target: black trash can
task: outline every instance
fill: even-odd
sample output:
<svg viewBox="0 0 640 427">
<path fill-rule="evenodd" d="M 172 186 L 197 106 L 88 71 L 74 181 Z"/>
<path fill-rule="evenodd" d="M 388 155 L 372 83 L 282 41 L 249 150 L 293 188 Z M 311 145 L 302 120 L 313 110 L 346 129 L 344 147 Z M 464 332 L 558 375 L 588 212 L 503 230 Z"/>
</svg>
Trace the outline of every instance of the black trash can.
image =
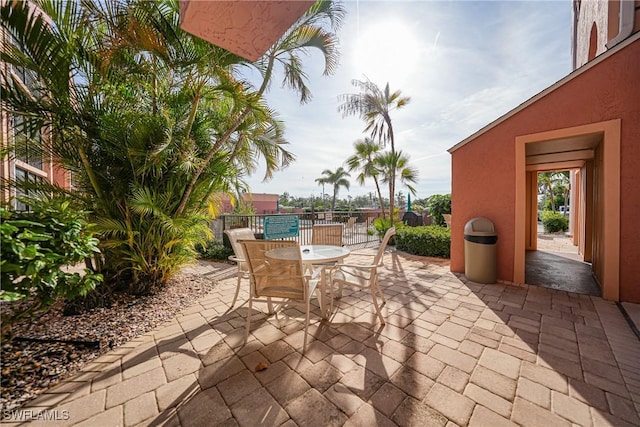
<svg viewBox="0 0 640 427">
<path fill-rule="evenodd" d="M 407 212 L 403 215 L 402 222 L 407 225 L 413 227 L 422 225 L 422 218 L 419 216 L 414 212 L 408 211 L 410 212 Z"/>
<path fill-rule="evenodd" d="M 485 218 L 473 218 L 466 223 L 464 231 L 465 276 L 470 280 L 479 283 L 496 283 L 497 279 L 497 234 L 493 223 L 489 220 Z"/>
</svg>

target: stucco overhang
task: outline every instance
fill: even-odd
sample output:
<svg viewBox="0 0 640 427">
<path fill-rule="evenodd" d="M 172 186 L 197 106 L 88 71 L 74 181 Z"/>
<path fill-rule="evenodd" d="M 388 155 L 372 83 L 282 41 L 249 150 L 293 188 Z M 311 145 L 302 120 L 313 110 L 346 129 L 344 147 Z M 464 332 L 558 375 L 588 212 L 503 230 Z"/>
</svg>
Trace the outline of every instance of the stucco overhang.
<svg viewBox="0 0 640 427">
<path fill-rule="evenodd" d="M 310 8 L 314 1 L 304 0 L 287 0 L 235 1 L 216 0 L 212 1 L 194 0 L 180 0 L 180 12 L 181 28 L 190 33 L 251 61 L 255 61 L 285 33 L 288 28 Z"/>
<path fill-rule="evenodd" d="M 511 117 L 520 112 L 573 79 L 575 79 L 588 70 L 631 44 L 640 40 L 640 32 L 630 37 L 626 40 L 613 47 L 581 67 L 577 69 L 562 79 L 542 91 L 512 110 L 497 119 L 447 150 L 451 154 L 468 143 L 474 140 L 486 132 L 499 125 Z"/>
</svg>

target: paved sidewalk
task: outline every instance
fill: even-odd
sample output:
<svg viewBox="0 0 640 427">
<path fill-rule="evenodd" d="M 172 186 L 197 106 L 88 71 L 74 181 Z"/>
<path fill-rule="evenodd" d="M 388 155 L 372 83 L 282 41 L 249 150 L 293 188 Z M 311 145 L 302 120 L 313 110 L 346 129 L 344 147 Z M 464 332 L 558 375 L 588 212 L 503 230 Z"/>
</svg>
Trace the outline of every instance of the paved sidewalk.
<svg viewBox="0 0 640 427">
<path fill-rule="evenodd" d="M 388 322 L 383 328 L 377 323 L 369 294 L 346 291 L 331 322 L 320 322 L 317 307 L 310 327 L 311 339 L 305 355 L 300 354 L 303 341 L 303 314 L 293 308 L 276 319 L 255 311 L 250 341 L 242 346 L 246 305 L 227 312 L 235 287 L 235 276 L 221 281 L 215 290 L 169 323 L 95 360 L 75 377 L 55 387 L 23 409 L 25 416 L 41 416 L 33 425 L 136 426 L 284 425 L 288 426 L 377 425 L 428 426 L 640 426 L 640 344 L 615 304 L 597 298 L 537 287 L 476 284 L 449 272 L 449 265 L 393 251 L 385 256 L 386 266 L 380 278 L 388 302 L 383 310 Z M 240 301 L 246 300 L 247 291 L 241 292 Z M 269 367 L 256 372 L 260 363 Z"/>
</svg>

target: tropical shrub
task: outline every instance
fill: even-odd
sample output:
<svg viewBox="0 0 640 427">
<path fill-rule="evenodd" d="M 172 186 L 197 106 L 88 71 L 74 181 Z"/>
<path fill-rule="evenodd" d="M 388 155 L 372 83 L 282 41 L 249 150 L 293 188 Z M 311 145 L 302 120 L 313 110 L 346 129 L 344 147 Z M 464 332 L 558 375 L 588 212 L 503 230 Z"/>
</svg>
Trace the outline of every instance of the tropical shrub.
<svg viewBox="0 0 640 427">
<path fill-rule="evenodd" d="M 417 202 L 413 202 L 412 205 L 412 211 L 417 213 L 422 212 L 426 209 L 426 206 L 424 206 L 421 204 Z"/>
<path fill-rule="evenodd" d="M 380 239 L 382 239 L 389 228 L 391 228 L 391 222 L 390 218 L 386 217 L 385 218 L 381 217 L 374 219 L 372 226 L 373 224 L 373 228 Z M 400 226 L 400 224 L 397 225 Z"/>
<path fill-rule="evenodd" d="M 396 245 L 397 249 L 416 255 L 437 257 L 450 258 L 451 229 L 435 225 L 429 226 L 407 227 L 401 227 L 397 229 L 396 240 Z"/>
<path fill-rule="evenodd" d="M 214 239 L 210 239 L 202 244 L 196 244 L 196 250 L 200 259 L 208 259 L 226 261 L 228 260 L 228 257 L 234 254 L 233 249 L 225 246 L 222 241 Z"/>
<path fill-rule="evenodd" d="M 442 214 L 451 214 L 451 194 L 440 194 L 436 195 L 433 195 L 427 199 L 427 207 L 429 214 L 434 220 L 436 224 L 441 226 L 445 226 L 445 222 Z"/>
<path fill-rule="evenodd" d="M 541 216 L 542 224 L 543 222 L 544 231 L 548 233 L 561 232 L 566 232 L 568 229 L 568 219 L 569 218 L 558 212 L 547 211 L 543 211 Z"/>
<path fill-rule="evenodd" d="M 19 139 L 32 149 L 41 148 L 43 157 L 54 158 L 57 166 L 73 173 L 74 187 L 70 192 L 45 184 L 49 193 L 65 194 L 90 213 L 100 239 L 101 256 L 96 259 L 96 268 L 105 275 L 104 292 L 120 289 L 141 295 L 165 284 L 181 267 L 196 257 L 195 245 L 206 241 L 209 221 L 220 212 L 220 193 L 237 193 L 247 189 L 244 179 L 266 164 L 265 180 L 294 160 L 293 154 L 286 150 L 283 124 L 263 98 L 277 67 L 284 66 L 286 73 L 285 85 L 297 91 L 303 103 L 311 98 L 300 55 L 315 47 L 323 53 L 326 74 L 332 74 L 337 64 L 337 39 L 335 33 L 345 13 L 338 3 L 318 1 L 254 64 L 181 30 L 178 2 L 173 0 L 143 1 L 91 0 L 81 1 L 35 0 L 31 2 L 3 2 L 0 6 L 0 23 L 9 43 L 0 44 L 0 60 L 9 66 L 0 67 L 0 93 L 3 111 L 23 117 L 22 125 L 14 130 L 24 137 L 9 142 L 0 155 L 12 156 L 19 152 Z M 248 66 L 258 69 L 263 79 L 255 85 L 242 77 L 241 69 Z M 46 145 L 38 144 L 32 135 L 41 129 L 51 130 Z M 33 84 L 30 89 L 17 78 L 13 70 L 20 70 Z M 33 13 L 28 4 L 33 3 L 44 13 Z M 10 188 L 20 188 L 21 182 L 7 182 Z"/>
<path fill-rule="evenodd" d="M 0 226 L 2 256 L 0 262 L 2 273 L 0 299 L 4 301 L 25 300 L 17 309 L 2 309 L 2 335 L 6 336 L 10 333 L 11 325 L 18 320 L 50 305 L 59 297 L 70 300 L 84 295 L 102 282 L 102 275 L 94 273 L 91 269 L 85 268 L 83 273 L 63 271 L 63 268 L 82 262 L 98 253 L 98 240 L 93 237 L 92 226 L 86 222 L 87 213 L 72 207 L 69 201 L 58 200 L 30 201 L 29 205 L 32 210 L 28 212 L 13 212 L 0 207 L 2 222 Z"/>
</svg>

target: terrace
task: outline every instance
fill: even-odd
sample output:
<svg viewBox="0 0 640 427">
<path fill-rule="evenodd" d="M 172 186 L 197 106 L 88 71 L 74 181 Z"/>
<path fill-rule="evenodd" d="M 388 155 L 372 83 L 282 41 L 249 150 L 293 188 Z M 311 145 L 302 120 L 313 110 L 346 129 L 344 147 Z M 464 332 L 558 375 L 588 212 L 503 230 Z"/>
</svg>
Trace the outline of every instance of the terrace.
<svg viewBox="0 0 640 427">
<path fill-rule="evenodd" d="M 502 284 L 483 285 L 467 281 L 464 276 L 450 272 L 447 260 L 411 256 L 392 249 L 386 255 L 380 282 L 388 300 L 383 309 L 388 324 L 379 326 L 367 292 L 345 292 L 330 322 L 321 322 L 317 305 L 314 312 L 307 351 L 303 354 L 303 315 L 293 308 L 275 318 L 256 313 L 248 344 L 243 345 L 246 305 L 228 310 L 236 286 L 232 271 L 219 270 L 203 263 L 190 271 L 219 279 L 215 289 L 168 323 L 96 359 L 74 377 L 51 389 L 21 410 L 44 414 L 33 424 L 46 423 L 44 416 L 58 416 L 57 425 L 303 425 L 518 425 L 529 426 L 552 425 L 639 425 L 640 342 L 615 304 L 596 297 L 539 287 Z M 369 248 L 352 251 L 352 258 L 375 250 Z M 249 297 L 245 289 L 240 296 L 241 301 Z"/>
<path fill-rule="evenodd" d="M 598 425 L 640 425 L 640 343 L 616 305 L 600 298 L 541 287 L 500 284 L 483 285 L 467 281 L 464 276 L 450 272 L 448 263 L 391 251 L 380 281 L 389 300 L 384 309 L 387 325 L 378 325 L 365 292 L 346 293 L 330 322 L 313 321 L 311 346 L 302 354 L 302 324 L 297 310 L 277 319 L 259 314 L 248 343 L 243 345 L 245 305 L 228 310 L 235 286 L 235 278 L 217 276 L 217 288 L 165 325 L 135 339 L 86 365 L 79 374 L 51 389 L 15 413 L 42 423 L 61 425 L 326 425 Z M 620 114 L 625 123 L 631 108 L 605 112 L 606 119 Z M 500 183 L 512 183 L 511 176 L 504 177 L 482 164 Z M 194 271 L 209 274 L 207 266 L 200 266 Z M 632 250 L 627 249 L 623 258 L 634 259 Z M 588 121 L 596 118 L 592 109 L 587 110 Z M 556 117 L 577 117 L 564 111 Z M 576 101 L 575 106 L 600 104 Z M 630 71 L 634 62 L 621 61 Z M 617 169 L 609 162 L 606 173 Z M 623 245 L 635 241 L 627 235 Z M 571 124 L 561 123 L 551 127 L 562 128 Z M 488 183 L 471 174 L 476 182 Z M 629 89 L 629 100 L 637 99 Z"/>
</svg>

